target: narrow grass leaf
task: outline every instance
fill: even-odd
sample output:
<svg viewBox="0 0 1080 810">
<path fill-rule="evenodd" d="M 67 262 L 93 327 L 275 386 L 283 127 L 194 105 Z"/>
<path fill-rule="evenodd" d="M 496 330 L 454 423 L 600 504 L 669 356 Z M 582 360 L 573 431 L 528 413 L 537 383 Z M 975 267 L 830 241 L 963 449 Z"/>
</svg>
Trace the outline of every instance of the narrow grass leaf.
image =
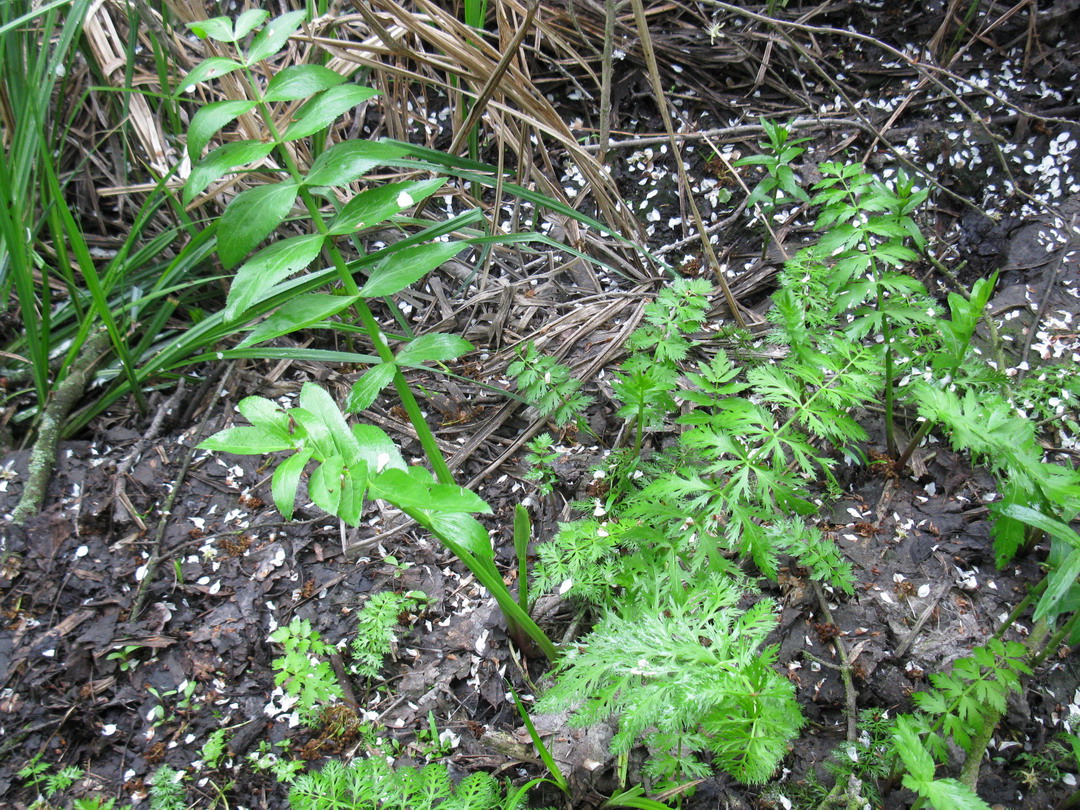
<svg viewBox="0 0 1080 810">
<path fill-rule="evenodd" d="M 192 118 L 188 133 L 187 144 L 188 154 L 192 161 L 198 161 L 204 149 L 213 135 L 241 115 L 245 114 L 256 106 L 256 102 L 248 100 L 228 100 L 208 104 L 199 109 Z"/>
<path fill-rule="evenodd" d="M 361 296 L 367 298 L 393 295 L 413 283 L 458 254 L 468 246 L 464 242 L 438 242 L 417 246 L 400 251 L 374 269 L 369 279 L 361 290 Z"/>
<path fill-rule="evenodd" d="M 230 201 L 221 218 L 218 234 L 218 252 L 223 265 L 230 270 L 264 239 L 276 229 L 290 212 L 297 194 L 297 182 L 289 180 L 250 188 L 240 193 Z"/>
<path fill-rule="evenodd" d="M 296 113 L 292 124 L 285 133 L 284 141 L 292 141 L 309 136 L 325 128 L 340 115 L 379 93 L 373 89 L 356 85 L 338 85 L 323 92 L 308 102 Z"/>
<path fill-rule="evenodd" d="M 212 183 L 234 169 L 260 160 L 268 155 L 273 149 L 273 144 L 252 140 L 245 140 L 223 145 L 213 150 L 194 166 L 185 185 L 182 199 L 185 206 L 189 204 L 194 197 L 202 192 Z"/>
<path fill-rule="evenodd" d="M 274 102 L 299 100 L 308 98 L 316 93 L 329 89 L 345 81 L 345 76 L 320 65 L 292 65 L 275 74 L 268 84 L 264 97 L 266 101 Z"/>
<path fill-rule="evenodd" d="M 303 182 L 308 186 L 344 186 L 355 181 L 376 166 L 404 157 L 405 150 L 394 144 L 358 140 L 339 143 L 325 151 L 316 158 Z"/>
<path fill-rule="evenodd" d="M 309 265 L 318 255 L 322 247 L 324 237 L 319 233 L 280 240 L 259 252 L 239 269 L 231 286 L 224 314 L 225 320 L 233 320 L 266 295 L 278 282 Z"/>
<path fill-rule="evenodd" d="M 277 53 L 289 38 L 299 27 L 306 15 L 306 11 L 294 11 L 280 16 L 271 21 L 254 39 L 248 52 L 246 64 L 250 66 Z"/>
<path fill-rule="evenodd" d="M 237 347 L 249 346 L 309 327 L 349 307 L 358 297 L 319 293 L 303 294 L 287 302 L 253 330 Z"/>
<path fill-rule="evenodd" d="M 395 358 L 396 362 L 401 365 L 415 366 L 427 362 L 444 362 L 455 359 L 470 351 L 474 348 L 470 342 L 456 335 L 433 333 L 415 338 L 399 351 Z"/>
</svg>

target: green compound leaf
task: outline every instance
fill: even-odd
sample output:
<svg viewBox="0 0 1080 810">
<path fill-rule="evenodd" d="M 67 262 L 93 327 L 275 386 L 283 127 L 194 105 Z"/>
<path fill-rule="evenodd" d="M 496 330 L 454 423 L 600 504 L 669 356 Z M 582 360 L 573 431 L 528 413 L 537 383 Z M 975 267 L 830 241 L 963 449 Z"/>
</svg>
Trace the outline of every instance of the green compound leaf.
<svg viewBox="0 0 1080 810">
<path fill-rule="evenodd" d="M 228 17 L 221 16 L 197 22 L 187 23 L 186 26 L 201 39 L 212 39 L 223 42 L 232 42 L 236 39 L 232 22 Z"/>
<path fill-rule="evenodd" d="M 289 437 L 289 421 L 288 414 L 284 411 L 273 401 L 263 397 L 252 396 L 245 398 L 238 403 L 238 408 L 242 414 L 252 425 L 279 432 L 282 437 Z"/>
<path fill-rule="evenodd" d="M 187 147 L 190 160 L 197 161 L 211 138 L 224 127 L 241 115 L 245 114 L 256 106 L 256 102 L 247 100 L 237 100 L 235 101 L 224 101 L 208 104 L 199 109 L 192 118 L 188 133 Z"/>
<path fill-rule="evenodd" d="M 343 296 L 321 293 L 311 293 L 298 296 L 288 301 L 261 323 L 239 344 L 238 348 L 259 343 L 312 326 L 336 314 L 350 306 L 359 296 Z"/>
<path fill-rule="evenodd" d="M 355 196 L 344 206 L 331 223 L 329 230 L 331 235 L 347 235 L 363 228 L 376 225 L 429 196 L 446 183 L 446 179 L 435 179 L 427 181 L 391 183 L 363 191 Z"/>
<path fill-rule="evenodd" d="M 385 470 L 371 480 L 371 494 L 400 508 L 411 509 L 423 509 L 427 504 L 428 498 L 429 482 L 412 472 L 418 470 L 422 473 L 426 472 L 422 468 L 412 467 L 407 470 L 393 468 Z"/>
<path fill-rule="evenodd" d="M 303 183 L 307 186 L 345 186 L 362 176 L 376 166 L 400 159 L 406 154 L 406 150 L 398 145 L 364 140 L 339 143 L 319 155 L 313 163 Z"/>
<path fill-rule="evenodd" d="M 469 489 L 453 484 L 434 484 L 429 491 L 426 509 L 435 512 L 459 512 L 492 514 L 491 506 Z"/>
<path fill-rule="evenodd" d="M 291 439 L 282 437 L 279 432 L 253 426 L 239 426 L 226 429 L 206 439 L 197 446 L 203 449 L 242 455 L 257 455 L 291 449 L 294 443 Z"/>
<path fill-rule="evenodd" d="M 294 117 L 293 124 L 286 130 L 284 141 L 292 141 L 309 136 L 325 128 L 340 115 L 374 96 L 378 94 L 377 90 L 356 85 L 338 85 L 323 92 L 303 105 Z"/>
<path fill-rule="evenodd" d="M 382 363 L 369 368 L 353 386 L 345 407 L 346 413 L 355 413 L 365 410 L 370 407 L 380 393 L 392 380 L 395 372 L 395 365 L 391 363 Z"/>
<path fill-rule="evenodd" d="M 287 458 L 278 466 L 273 475 L 271 484 L 273 499 L 279 511 L 286 520 L 291 520 L 293 515 L 296 495 L 303 470 L 312 455 L 312 450 L 306 449 Z"/>
<path fill-rule="evenodd" d="M 297 192 L 297 184 L 291 180 L 250 188 L 240 193 L 230 201 L 221 218 L 217 233 L 218 254 L 225 268 L 231 269 L 281 224 L 292 208 Z"/>
<path fill-rule="evenodd" d="M 405 470 L 409 469 L 399 450 L 390 437 L 380 428 L 374 425 L 362 424 L 354 424 L 351 429 L 358 446 L 357 455 L 367 466 L 372 473 L 376 473 L 390 469 Z"/>
<path fill-rule="evenodd" d="M 301 390 L 300 401 L 301 407 L 314 415 L 325 427 L 344 463 L 351 465 L 362 461 L 359 444 L 338 407 L 329 393 L 321 387 L 312 383 L 305 383 Z"/>
<path fill-rule="evenodd" d="M 246 64 L 250 66 L 277 53 L 289 38 L 299 27 L 306 15 L 306 11 L 294 11 L 280 16 L 271 21 L 255 38 L 248 52 Z"/>
<path fill-rule="evenodd" d="M 245 140 L 223 145 L 211 151 L 194 166 L 184 188 L 182 199 L 184 205 L 188 205 L 195 196 L 203 192 L 209 185 L 237 167 L 244 166 L 266 157 L 273 150 L 273 144 L 252 140 Z"/>
<path fill-rule="evenodd" d="M 467 247 L 465 243 L 453 241 L 418 245 L 398 251 L 381 263 L 373 270 L 370 278 L 361 290 L 361 296 L 367 298 L 393 295 L 421 278 L 431 271 L 455 256 Z"/>
<path fill-rule="evenodd" d="M 923 745 L 915 726 L 906 716 L 901 715 L 897 717 L 896 729 L 894 735 L 897 751 L 900 755 L 911 779 L 921 783 L 927 783 L 933 780 L 935 769 L 934 763 L 929 753 Z M 905 777 L 905 784 L 909 778 Z"/>
<path fill-rule="evenodd" d="M 236 20 L 234 34 L 234 39 L 239 40 L 243 38 L 256 27 L 264 23 L 270 16 L 270 12 L 259 9 L 250 9 L 241 14 Z"/>
<path fill-rule="evenodd" d="M 342 83 L 346 77 L 321 65 L 294 65 L 285 68 L 274 76 L 268 84 L 264 98 L 271 102 L 301 100 Z"/>
<path fill-rule="evenodd" d="M 455 359 L 470 351 L 474 348 L 470 342 L 456 335 L 433 333 L 415 338 L 399 351 L 395 359 L 399 365 L 415 366 L 427 362 L 443 362 Z"/>
<path fill-rule="evenodd" d="M 344 475 L 344 460 L 339 456 L 332 456 L 319 465 L 311 474 L 308 487 L 309 496 L 315 504 L 329 514 L 338 515 L 339 508 L 341 503 Z"/>
<path fill-rule="evenodd" d="M 222 57 L 211 57 L 202 62 L 189 72 L 179 84 L 177 94 L 193 92 L 196 86 L 205 81 L 218 78 L 244 66 L 234 60 Z"/>
<path fill-rule="evenodd" d="M 318 233 L 281 240 L 271 245 L 259 252 L 239 269 L 232 284 L 223 316 L 227 321 L 237 318 L 256 302 L 263 299 L 275 284 L 292 274 L 308 266 L 318 255 L 321 249 L 324 237 Z"/>
</svg>

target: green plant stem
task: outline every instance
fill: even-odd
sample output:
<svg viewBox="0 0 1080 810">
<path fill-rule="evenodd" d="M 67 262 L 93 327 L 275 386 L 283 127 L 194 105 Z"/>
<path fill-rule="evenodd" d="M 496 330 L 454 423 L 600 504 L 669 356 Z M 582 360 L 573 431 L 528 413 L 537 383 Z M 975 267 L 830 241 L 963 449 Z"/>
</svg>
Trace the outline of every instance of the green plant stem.
<svg viewBox="0 0 1080 810">
<path fill-rule="evenodd" d="M 377 321 L 364 300 L 359 298 L 360 290 L 337 246 L 331 241 L 328 228 L 322 216 L 320 208 L 310 193 L 303 185 L 303 177 L 287 148 L 273 119 L 272 112 L 264 99 L 251 71 L 247 68 L 246 73 L 250 92 L 255 99 L 264 121 L 291 178 L 297 182 L 300 196 L 318 232 L 328 239 L 323 244 L 347 293 L 357 297 L 354 308 L 381 361 L 394 366 L 393 384 L 437 479 L 442 483 L 454 483 L 454 477 L 408 383 L 400 369 Z"/>
<path fill-rule="evenodd" d="M 976 790 L 981 762 L 987 746 L 1004 712 L 1000 710 L 993 710 L 987 714 L 983 725 L 976 734 L 972 735 L 970 747 L 962 767 L 959 780 L 973 790 Z M 1044 620 L 1037 622 L 1025 642 L 1025 646 L 1030 652 L 1043 648 L 1043 643 L 1049 633 L 1049 624 Z M 950 707 L 950 713 L 955 711 L 955 707 Z"/>
<path fill-rule="evenodd" d="M 1013 609 L 991 638 L 1002 639 L 1005 633 L 1016 621 L 1045 588 L 1048 582 L 1045 577 L 1032 587 L 1027 594 Z"/>
<path fill-rule="evenodd" d="M 921 424 L 919 429 L 909 442 L 905 449 L 895 463 L 896 470 L 903 470 L 915 450 L 930 431 L 934 423 L 928 419 Z"/>
<path fill-rule="evenodd" d="M 1080 612 L 1075 612 L 1054 634 L 1043 646 L 1039 653 L 1032 659 L 1031 664 L 1032 668 L 1040 666 L 1051 653 L 1057 649 L 1064 639 L 1070 636 L 1075 628 L 1080 617 Z"/>
</svg>

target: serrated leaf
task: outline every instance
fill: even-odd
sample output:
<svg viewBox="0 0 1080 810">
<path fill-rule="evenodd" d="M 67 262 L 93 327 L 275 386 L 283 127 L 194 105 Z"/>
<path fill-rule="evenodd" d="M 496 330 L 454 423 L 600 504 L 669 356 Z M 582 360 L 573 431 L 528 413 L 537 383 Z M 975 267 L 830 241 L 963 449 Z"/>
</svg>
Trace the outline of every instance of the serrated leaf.
<svg viewBox="0 0 1080 810">
<path fill-rule="evenodd" d="M 935 810 L 990 810 L 990 806 L 975 793 L 971 788 L 955 779 L 947 778 L 923 784 L 918 792 L 927 799 Z"/>
<path fill-rule="evenodd" d="M 187 146 L 189 156 L 192 161 L 197 161 L 211 138 L 226 125 L 256 106 L 256 102 L 247 100 L 231 100 L 208 104 L 199 109 L 192 118 L 188 131 Z"/>
<path fill-rule="evenodd" d="M 361 296 L 366 298 L 393 295 L 421 278 L 431 271 L 455 256 L 467 247 L 465 243 L 454 241 L 423 244 L 404 249 L 395 253 L 374 268 L 369 279 L 360 292 Z"/>
<path fill-rule="evenodd" d="M 400 508 L 413 509 L 422 509 L 426 507 L 429 488 L 423 481 L 404 470 L 393 468 L 383 471 L 371 479 L 370 488 L 372 495 L 382 499 Z"/>
<path fill-rule="evenodd" d="M 284 141 L 292 141 L 309 136 L 325 128 L 342 114 L 378 94 L 377 90 L 357 85 L 337 85 L 321 93 L 303 105 L 293 117 L 293 122 L 286 131 Z"/>
<path fill-rule="evenodd" d="M 318 233 L 278 241 L 259 252 L 238 270 L 231 287 L 223 317 L 227 320 L 235 319 L 256 302 L 263 299 L 273 286 L 290 275 L 308 266 L 319 255 L 324 237 Z"/>
<path fill-rule="evenodd" d="M 371 474 L 378 473 L 389 469 L 408 470 L 409 468 L 393 440 L 379 427 L 367 424 L 354 424 L 351 429 L 358 446 L 357 454 L 366 464 Z"/>
<path fill-rule="evenodd" d="M 348 307 L 357 300 L 358 296 L 343 296 L 319 293 L 311 293 L 298 296 L 289 300 L 265 320 L 258 324 L 247 337 L 237 346 L 240 348 L 269 340 L 293 332 L 307 328 L 328 318 Z"/>
<path fill-rule="evenodd" d="M 281 437 L 278 433 L 261 427 L 249 426 L 237 426 L 222 431 L 208 438 L 199 444 L 198 448 L 241 455 L 260 455 L 292 448 L 292 442 Z"/>
<path fill-rule="evenodd" d="M 342 209 L 330 224 L 329 231 L 331 235 L 347 235 L 366 227 L 372 227 L 429 196 L 446 183 L 446 179 L 435 179 L 427 181 L 391 183 L 363 191 L 353 197 Z"/>
<path fill-rule="evenodd" d="M 260 25 L 270 17 L 270 12 L 260 9 L 250 9 L 240 14 L 236 21 L 234 33 L 236 40 L 240 40 L 256 27 Z"/>
<path fill-rule="evenodd" d="M 430 488 L 426 509 L 438 512 L 459 512 L 491 514 L 493 509 L 487 503 L 472 491 L 454 484 L 436 484 Z"/>
<path fill-rule="evenodd" d="M 243 416 L 254 426 L 280 431 L 284 435 L 288 435 L 289 418 L 287 413 L 276 403 L 266 398 L 257 396 L 251 396 L 243 399 L 238 403 L 238 408 Z"/>
<path fill-rule="evenodd" d="M 417 337 L 404 346 L 396 355 L 395 360 L 400 365 L 415 366 L 430 361 L 443 362 L 454 359 L 474 349 L 473 345 L 466 340 L 455 335 L 434 333 Z"/>
<path fill-rule="evenodd" d="M 228 17 L 221 16 L 201 21 L 189 23 L 185 25 L 201 39 L 212 39 L 223 42 L 232 42 L 236 39 L 232 22 Z"/>
<path fill-rule="evenodd" d="M 187 74 L 178 86 L 177 94 L 193 92 L 196 86 L 205 81 L 219 78 L 243 66 L 234 60 L 222 57 L 212 57 L 203 61 Z"/>
<path fill-rule="evenodd" d="M 365 410 L 370 407 L 380 393 L 393 378 L 395 370 L 395 365 L 391 363 L 383 363 L 374 366 L 367 370 L 363 375 L 353 386 L 345 407 L 346 413 L 354 413 Z"/>
<path fill-rule="evenodd" d="M 313 383 L 305 383 L 301 389 L 300 400 L 301 407 L 313 414 L 325 425 L 337 448 L 339 454 L 347 464 L 352 464 L 359 456 L 359 447 L 343 415 L 329 393 L 320 386 Z"/>
<path fill-rule="evenodd" d="M 212 150 L 194 166 L 188 179 L 185 184 L 182 198 L 184 205 L 189 204 L 194 197 L 204 191 L 209 185 L 237 167 L 244 166 L 266 157 L 273 150 L 273 144 L 250 140 L 244 140 L 223 145 Z"/>
<path fill-rule="evenodd" d="M 329 514 L 337 515 L 341 502 L 344 472 L 344 462 L 340 456 L 332 456 L 319 465 L 312 473 L 309 480 L 308 489 L 309 496 L 315 504 Z"/>
<path fill-rule="evenodd" d="M 319 155 L 313 163 L 303 183 L 309 186 L 345 186 L 362 176 L 376 166 L 402 158 L 408 152 L 402 147 L 395 144 L 357 140 L 337 144 Z"/>
<path fill-rule="evenodd" d="M 910 776 L 919 782 L 926 783 L 933 780 L 935 768 L 932 758 L 923 745 L 915 727 L 905 715 L 899 715 L 897 719 L 894 735 L 897 751 L 900 755 Z"/>
<path fill-rule="evenodd" d="M 265 100 L 271 102 L 301 100 L 340 84 L 345 81 L 345 76 L 320 65 L 292 65 L 278 72 L 269 82 L 264 96 Z"/>
<path fill-rule="evenodd" d="M 291 456 L 283 461 L 277 468 L 272 477 L 271 486 L 273 499 L 278 510 L 286 520 L 291 520 L 293 515 L 296 495 L 303 470 L 312 455 L 312 449 L 306 449 Z"/>
<path fill-rule="evenodd" d="M 217 232 L 218 254 L 224 266 L 229 270 L 233 267 L 279 226 L 291 210 L 297 194 L 296 181 L 288 180 L 282 182 L 256 186 L 243 191 L 231 200 L 222 215 Z"/>
<path fill-rule="evenodd" d="M 254 39 L 247 55 L 246 64 L 250 66 L 277 53 L 289 38 L 299 27 L 306 15 L 306 11 L 294 11 L 280 16 L 269 22 L 266 26 Z"/>
</svg>

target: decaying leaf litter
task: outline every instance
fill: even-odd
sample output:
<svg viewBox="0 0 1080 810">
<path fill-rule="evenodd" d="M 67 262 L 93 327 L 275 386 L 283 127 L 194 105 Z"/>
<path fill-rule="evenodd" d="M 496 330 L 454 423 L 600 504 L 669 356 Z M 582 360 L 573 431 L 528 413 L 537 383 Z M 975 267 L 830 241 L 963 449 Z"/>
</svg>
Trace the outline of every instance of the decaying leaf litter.
<svg viewBox="0 0 1080 810">
<path fill-rule="evenodd" d="M 271 505 L 259 460 L 193 453 L 195 442 L 236 418 L 231 405 L 244 396 L 291 397 L 310 379 L 344 399 L 356 373 L 314 362 L 204 364 L 178 400 L 159 395 L 157 435 L 145 441 L 149 421 L 119 403 L 94 422 L 85 438 L 64 442 L 41 516 L 5 530 L 2 785 L 12 803 L 33 799 L 13 773 L 34 754 L 87 767 L 78 789 L 131 799 L 159 762 L 190 769 L 210 731 L 234 725 L 231 802 L 241 806 L 283 806 L 272 779 L 241 765 L 243 756 L 287 737 L 310 758 L 349 751 L 351 741 L 296 729 L 270 668 L 269 632 L 295 615 L 309 618 L 330 641 L 349 638 L 364 593 L 423 590 L 432 600 L 403 636 L 383 682 L 358 683 L 345 701 L 403 746 L 399 755 L 423 761 L 430 712 L 455 746 L 448 760 L 462 772 L 484 768 L 515 778 L 539 765 L 509 695 L 511 686 L 528 699 L 543 669 L 508 644 L 501 616 L 479 587 L 438 548 L 375 504 L 358 531 L 347 531 L 310 508 L 285 525 Z M 795 205 L 763 233 L 738 206 L 754 177 L 730 166 L 762 137 L 757 116 L 788 120 L 814 139 L 803 170 L 811 182 L 816 162 L 848 149 L 883 169 L 906 161 L 939 190 L 924 222 L 941 264 L 966 280 L 1004 270 L 993 304 L 1016 375 L 1037 374 L 1046 363 L 1077 363 L 1077 237 L 1076 30 L 1059 10 L 989 9 L 973 32 L 943 21 L 942 12 L 870 6 L 786 10 L 779 26 L 720 2 L 649 14 L 682 155 L 722 271 L 750 326 L 762 330 L 772 275 L 809 233 L 812 218 Z M 529 499 L 540 539 L 570 516 L 568 501 L 587 497 L 591 465 L 621 437 L 609 400 L 609 373 L 658 278 L 656 267 L 612 238 L 553 215 L 537 226 L 605 263 L 593 265 L 569 255 L 494 253 L 480 265 L 453 261 L 408 294 L 404 307 L 416 331 L 454 331 L 479 347 L 460 378 L 426 378 L 427 407 L 452 467 L 496 508 L 492 525 L 511 526 L 513 505 Z M 787 764 L 797 780 L 845 739 L 845 706 L 901 708 L 926 677 L 984 639 L 1038 577 L 1037 553 L 1000 572 L 993 567 L 985 505 L 995 483 L 943 445 L 929 444 L 914 457 L 911 477 L 880 477 L 853 465 L 845 475 L 846 496 L 828 507 L 825 524 L 852 561 L 862 588 L 853 599 L 824 599 L 794 570 L 780 581 L 782 659 L 810 723 Z M 630 17 L 618 20 L 606 171 L 595 160 L 600 100 L 595 56 L 603 46 L 603 20 L 591 6 L 543 6 L 533 20 L 538 32 L 496 86 L 484 114 L 493 152 L 548 194 L 580 206 L 683 270 L 715 278 L 696 236 Z M 390 136 L 448 147 L 453 117 L 443 59 L 482 86 L 501 58 L 498 46 L 477 47 L 439 8 L 379 3 L 374 12 L 345 14 L 292 46 L 325 46 L 336 58 L 369 67 L 387 102 L 359 111 L 350 126 L 358 137 Z M 553 498 L 532 497 L 519 458 L 526 439 L 550 426 L 467 378 L 501 387 L 515 346 L 529 339 L 568 360 L 601 402 L 587 415 L 594 435 L 561 436 L 560 486 Z M 1077 709 L 1075 667 L 1065 655 L 1045 668 L 1003 724 L 980 793 L 1006 807 L 1051 807 L 1068 785 L 1026 785 L 1009 765 L 1024 748 L 1036 749 Z M 603 727 L 575 731 L 548 717 L 542 723 L 583 807 L 598 802 L 617 787 Z M 702 784 L 688 806 L 756 806 L 761 793 L 716 777 Z M 11 512 L 26 473 L 25 451 L 4 459 L 2 510 Z M 554 633 L 581 629 L 570 606 L 549 598 L 536 609 Z M 1063 420 L 1046 424 L 1046 449 L 1074 458 L 1077 447 Z M 128 184 L 100 163 L 79 190 L 90 196 Z M 115 245 L 122 205 L 99 213 L 102 249 Z M 392 434 L 408 432 L 387 401 L 366 415 Z M 511 231 L 532 219 L 528 204 L 505 204 L 497 213 Z M 526 10 L 507 2 L 495 11 L 505 42 Z M 203 44 L 173 33 L 176 52 L 194 66 Z M 123 18 L 103 5 L 95 32 L 123 29 Z M 933 290 L 952 289 L 941 267 L 919 267 Z M 834 651 L 844 646 L 855 690 L 845 689 Z M 197 777 L 192 787 L 207 806 L 215 800 L 211 784 Z M 739 350 L 723 336 L 703 341 L 702 351 Z M 515 570 L 507 535 L 496 551 L 507 572 Z M 152 156 L 170 148 L 154 141 L 150 125 L 142 146 Z M 455 213 L 474 203 L 447 196 L 441 204 Z M 926 68 L 925 47 L 948 69 Z M 184 685 L 194 683 L 194 700 L 182 708 Z M 419 21 L 418 11 L 440 18 L 439 28 Z M 717 296 L 715 325 L 727 311 Z"/>
</svg>

